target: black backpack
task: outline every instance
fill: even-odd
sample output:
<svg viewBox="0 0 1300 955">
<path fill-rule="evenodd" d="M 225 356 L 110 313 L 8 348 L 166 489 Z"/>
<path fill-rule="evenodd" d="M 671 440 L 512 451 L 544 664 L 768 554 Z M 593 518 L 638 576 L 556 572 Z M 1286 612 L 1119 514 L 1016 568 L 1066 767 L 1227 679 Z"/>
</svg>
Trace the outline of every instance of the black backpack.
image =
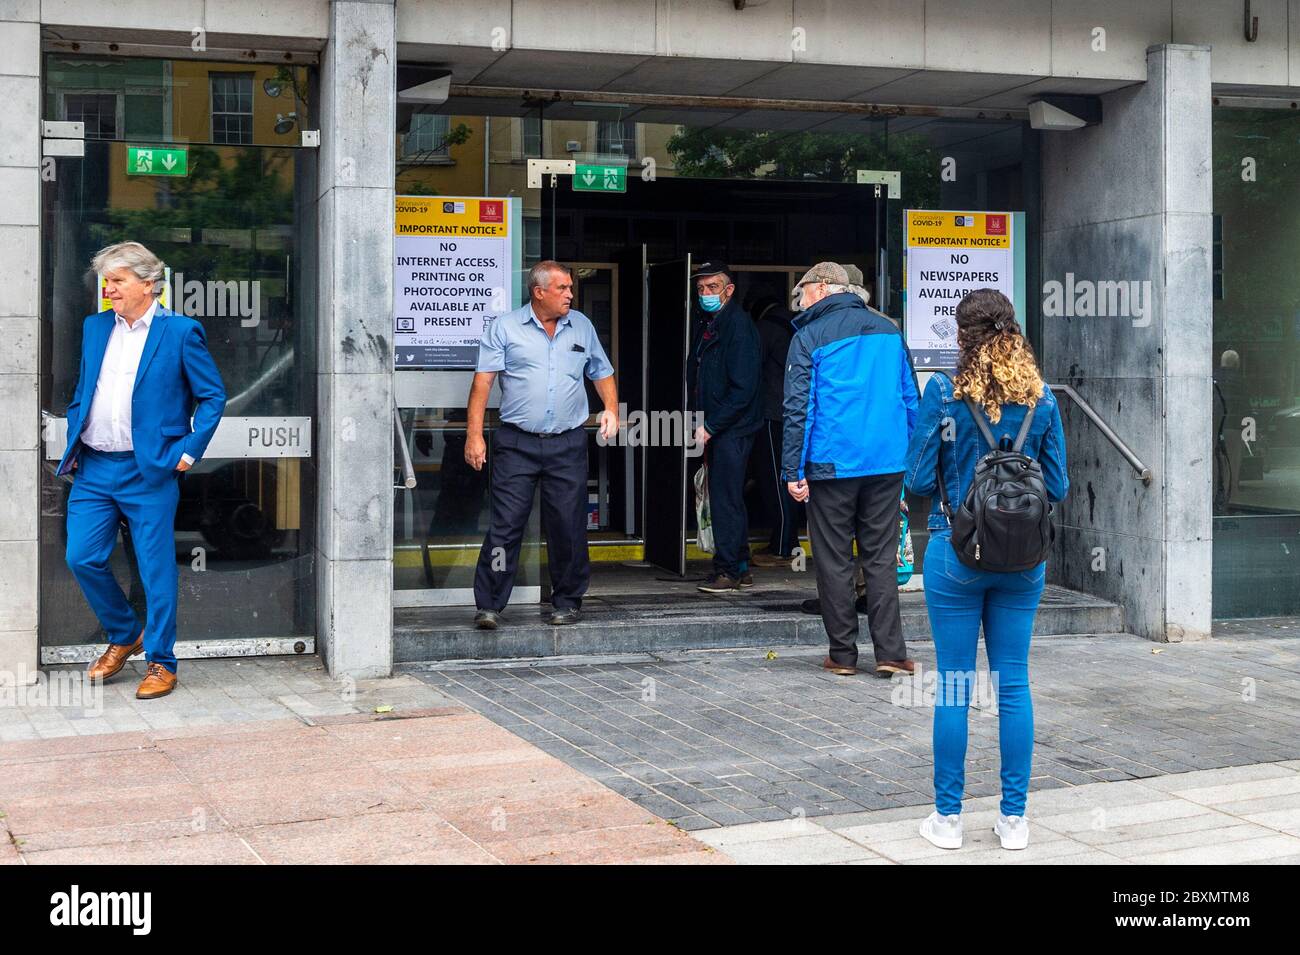
<svg viewBox="0 0 1300 955">
<path fill-rule="evenodd" d="M 999 447 L 981 410 L 967 397 L 964 402 L 991 450 L 978 460 L 972 482 L 959 509 L 954 514 L 948 499 L 942 469 L 942 447 L 938 456 L 938 481 L 943 512 L 952 530 L 952 547 L 959 560 L 970 568 L 994 572 L 1012 572 L 1032 569 L 1045 560 L 1055 535 L 1051 520 L 1052 506 L 1048 498 L 1040 463 L 1021 452 L 1036 410 L 1030 407 L 1013 444 L 1004 438 Z"/>
</svg>

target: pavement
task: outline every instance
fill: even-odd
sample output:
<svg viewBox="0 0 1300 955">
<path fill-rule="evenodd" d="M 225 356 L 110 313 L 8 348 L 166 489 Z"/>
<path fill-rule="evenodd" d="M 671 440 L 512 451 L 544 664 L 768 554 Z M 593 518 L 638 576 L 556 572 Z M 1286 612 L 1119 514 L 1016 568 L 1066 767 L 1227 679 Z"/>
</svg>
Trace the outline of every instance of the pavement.
<svg viewBox="0 0 1300 955">
<path fill-rule="evenodd" d="M 0 695 L 0 815 L 0 864 L 568 863 L 587 862 L 702 864 L 727 863 L 724 855 L 410 676 L 368 681 L 332 681 L 316 657 L 182 662 L 179 690 L 161 700 L 137 701 L 138 663 L 106 685 L 102 698 L 68 699 L 56 681 L 22 701 Z M 79 681 L 79 670 L 55 670 Z"/>
<path fill-rule="evenodd" d="M 938 849 L 918 834 L 918 824 L 931 807 L 896 809 L 722 827 L 695 833 L 697 839 L 720 850 L 738 864 L 1047 864 L 1051 865 L 1300 864 L 1300 760 L 1159 776 L 1122 782 L 1095 783 L 1037 793 L 1030 800 L 1030 844 L 1024 851 L 1003 850 L 991 828 L 998 812 L 998 796 L 966 800 L 963 807 L 963 846 L 957 850 Z"/>
<path fill-rule="evenodd" d="M 915 832 L 933 802 L 931 751 L 933 646 L 918 642 L 908 647 L 922 669 L 912 678 L 837 677 L 819 668 L 822 652 L 803 647 L 662 654 L 604 660 L 537 661 L 530 665 L 410 667 L 406 670 L 742 863 L 1022 862 L 1058 858 L 1078 863 L 1299 861 L 1300 841 L 1300 631 L 1292 620 L 1225 623 L 1208 642 L 1157 645 L 1130 635 L 1058 637 L 1034 643 L 1030 656 L 1037 732 L 1029 802 L 1031 849 L 1020 853 L 1000 850 L 991 831 L 1000 791 L 996 704 L 985 696 L 972 707 L 967 767 L 966 844 L 956 853 L 934 849 Z"/>
<path fill-rule="evenodd" d="M 997 805 L 997 720 L 994 700 L 980 698 L 971 713 L 964 848 L 937 851 L 915 833 L 932 804 L 930 748 L 932 646 L 912 645 L 921 673 L 912 678 L 836 677 L 820 669 L 821 652 L 804 646 L 594 658 L 407 666 L 390 680 L 334 681 L 315 657 L 184 661 L 178 692 L 161 700 L 137 702 L 138 662 L 96 694 L 87 694 L 78 668 L 52 668 L 33 691 L 0 685 L 0 863 L 243 862 L 688 863 L 1167 863 L 1300 861 L 1300 631 L 1293 620 L 1227 624 L 1202 643 L 1157 645 L 1130 636 L 1058 637 L 1036 643 L 1030 655 L 1037 735 L 1029 805 L 1031 845 L 1024 853 L 1000 850 L 990 829 Z"/>
<path fill-rule="evenodd" d="M 916 677 L 835 676 L 819 667 L 825 650 L 803 647 L 645 655 L 633 658 L 531 665 L 407 668 L 409 673 L 686 830 L 896 808 L 933 803 L 931 741 L 934 664 L 933 645 L 914 641 L 908 649 L 920 668 Z M 1053 789 L 1300 758 L 1300 640 L 1262 630 L 1236 632 L 1199 643 L 1157 645 L 1133 636 L 1055 637 L 1033 643 L 1030 660 L 1036 739 L 1030 789 L 1032 814 L 1035 794 Z M 1000 793 L 998 726 L 989 680 L 977 682 L 967 757 L 966 795 L 975 799 Z"/>
</svg>

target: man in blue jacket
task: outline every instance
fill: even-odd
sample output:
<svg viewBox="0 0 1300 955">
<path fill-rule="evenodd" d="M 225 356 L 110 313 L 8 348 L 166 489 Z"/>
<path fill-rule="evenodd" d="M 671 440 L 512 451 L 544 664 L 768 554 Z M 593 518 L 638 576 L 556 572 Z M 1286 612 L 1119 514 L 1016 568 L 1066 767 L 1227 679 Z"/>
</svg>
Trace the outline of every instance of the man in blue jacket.
<svg viewBox="0 0 1300 955">
<path fill-rule="evenodd" d="M 909 352 L 897 325 L 849 290 L 849 275 L 841 265 L 826 261 L 813 266 L 798 283 L 800 312 L 793 321 L 796 331 L 788 354 L 784 399 L 783 474 L 792 497 L 806 503 L 821 612 L 831 649 L 822 666 L 840 675 L 856 674 L 858 625 L 852 545 L 855 538 L 866 584 L 867 615 L 878 675 L 915 671 L 902 635 L 896 577 L 900 502 L 907 447 L 918 417 L 918 391 Z"/>
<path fill-rule="evenodd" d="M 762 426 L 762 399 L 760 385 L 760 343 L 754 324 L 735 297 L 735 285 L 727 266 L 716 258 L 703 261 L 693 272 L 698 303 L 705 317 L 695 330 L 689 357 L 688 380 L 695 382 L 691 408 L 703 413 L 703 422 L 695 432 L 696 445 L 704 447 L 708 469 L 708 487 L 715 545 L 713 572 L 698 589 L 707 593 L 730 593 L 753 582 L 749 572 L 748 522 L 743 493 L 748 461 L 757 432 Z"/>
<path fill-rule="evenodd" d="M 103 276 L 112 308 L 84 319 L 79 378 L 66 414 L 68 443 L 56 473 L 76 475 L 68 501 L 66 561 L 109 639 L 108 649 L 87 669 L 90 680 L 103 681 L 119 673 L 130 657 L 144 651 L 148 667 L 136 694 L 141 700 L 165 696 L 175 689 L 177 664 L 175 653 L 178 577 L 174 533 L 180 476 L 202 457 L 220 422 L 226 396 L 219 371 L 207 349 L 202 324 L 159 305 L 164 275 L 164 263 L 140 243 L 126 242 L 104 248 L 94 257 L 92 269 Z M 147 602 L 147 623 L 142 627 L 108 566 L 122 519 L 127 522 Z"/>
</svg>

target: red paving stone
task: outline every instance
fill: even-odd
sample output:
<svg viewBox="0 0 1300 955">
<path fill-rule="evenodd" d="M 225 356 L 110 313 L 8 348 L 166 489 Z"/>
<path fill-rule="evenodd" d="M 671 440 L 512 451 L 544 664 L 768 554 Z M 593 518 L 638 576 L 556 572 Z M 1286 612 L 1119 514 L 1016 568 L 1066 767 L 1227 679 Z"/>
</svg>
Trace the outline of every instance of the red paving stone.
<svg viewBox="0 0 1300 955">
<path fill-rule="evenodd" d="M 0 864 L 258 864 L 443 864 L 558 863 L 718 864 L 730 860 L 602 785 L 469 710 L 442 708 L 381 717 L 361 714 L 324 719 L 311 726 L 284 720 L 0 744 Z"/>
<path fill-rule="evenodd" d="M 426 863 L 455 864 L 496 864 L 497 860 L 433 812 L 426 810 L 391 813 L 381 817 L 382 825 L 377 825 L 374 817 L 346 817 L 258 827 L 248 830 L 245 837 L 256 853 L 268 864 L 406 864 Z"/>
<path fill-rule="evenodd" d="M 24 851 L 30 851 L 161 838 L 225 830 L 227 826 L 198 789 L 188 784 L 160 784 L 105 792 L 89 791 L 34 797 L 5 803 L 6 823 L 24 839 Z"/>
<path fill-rule="evenodd" d="M 118 843 L 29 852 L 20 846 L 19 850 L 24 862 L 35 865 L 101 865 L 170 864 L 209 865 L 218 864 L 258 864 L 258 858 L 241 837 L 232 833 L 204 833 L 154 841 Z"/>
</svg>

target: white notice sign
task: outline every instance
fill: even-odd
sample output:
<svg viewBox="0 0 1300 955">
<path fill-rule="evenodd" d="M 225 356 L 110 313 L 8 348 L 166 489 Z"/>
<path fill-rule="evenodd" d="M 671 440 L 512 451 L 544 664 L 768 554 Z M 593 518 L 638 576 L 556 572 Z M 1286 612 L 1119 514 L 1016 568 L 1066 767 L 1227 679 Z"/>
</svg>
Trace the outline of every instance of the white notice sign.
<svg viewBox="0 0 1300 955">
<path fill-rule="evenodd" d="M 473 368 L 486 321 L 513 308 L 514 261 L 510 221 L 510 199 L 398 196 L 396 200 L 394 291 L 394 343 L 396 367 Z"/>
<path fill-rule="evenodd" d="M 906 210 L 905 215 L 905 244 L 904 325 L 915 368 L 954 368 L 957 355 L 955 308 L 968 292 L 985 287 L 999 290 L 1015 303 L 1016 299 L 1015 252 L 1013 245 L 1013 213 Z"/>
</svg>

